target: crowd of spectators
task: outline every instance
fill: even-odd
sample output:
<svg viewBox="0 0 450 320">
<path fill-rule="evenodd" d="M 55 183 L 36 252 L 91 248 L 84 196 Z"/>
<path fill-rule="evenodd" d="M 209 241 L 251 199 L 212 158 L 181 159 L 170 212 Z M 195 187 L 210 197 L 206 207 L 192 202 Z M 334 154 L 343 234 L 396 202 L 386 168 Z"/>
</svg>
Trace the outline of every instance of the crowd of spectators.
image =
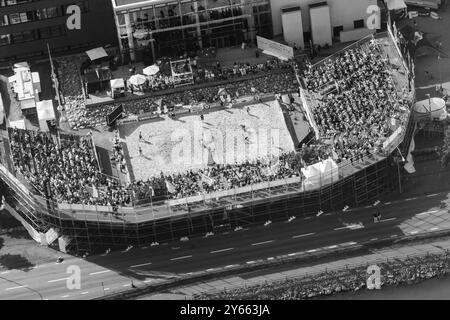
<svg viewBox="0 0 450 320">
<path fill-rule="evenodd" d="M 119 136 L 117 131 L 113 140 L 113 145 L 111 161 L 117 162 L 116 163 L 119 169 L 122 173 L 126 173 L 126 163 L 124 151 L 120 142 Z"/>
<path fill-rule="evenodd" d="M 268 283 L 242 288 L 226 290 L 216 293 L 204 293 L 196 298 L 204 300 L 220 299 L 223 300 L 289 300 L 308 299 L 345 292 L 354 292 L 366 288 L 369 275 L 367 272 L 367 266 L 362 266 L 335 271 L 330 271 L 309 277 L 288 279 L 283 281 Z M 431 254 L 426 256 L 407 258 L 405 260 L 393 259 L 385 263 L 378 264 L 381 270 L 381 289 L 385 286 L 395 286 L 416 283 L 425 280 L 446 275 L 449 269 L 450 255 L 446 252 L 442 254 Z"/>
<path fill-rule="evenodd" d="M 129 101 L 125 103 L 124 108 L 127 114 L 139 115 L 145 113 L 155 113 L 159 104 L 166 105 L 168 109 L 177 107 L 181 108 L 184 105 L 194 105 L 202 103 L 210 104 L 219 103 L 219 97 L 218 93 L 220 89 L 225 89 L 232 97 L 253 96 L 255 90 L 260 93 L 283 92 L 289 91 L 294 93 L 298 87 L 293 73 L 277 73 L 275 74 L 268 74 L 264 76 L 249 80 L 232 82 L 219 86 L 210 86 L 200 89 L 190 89 L 186 88 L 178 92 L 162 95 L 158 95 L 150 96 L 140 99 Z M 116 104 L 105 104 L 99 107 L 93 107 L 81 108 L 77 110 L 73 109 L 68 109 L 69 119 L 69 123 L 72 128 L 83 128 L 101 126 L 106 125 L 106 116 L 114 110 L 117 106 Z"/>
<path fill-rule="evenodd" d="M 44 196 L 62 203 L 80 204 L 117 205 L 126 205 L 132 201 L 128 191 L 120 185 L 118 181 L 101 174 L 93 150 L 90 137 L 72 136 L 66 136 L 59 138 L 43 132 L 9 128 L 9 133 L 13 163 L 17 171 L 21 174 Z"/>
<path fill-rule="evenodd" d="M 164 71 L 151 78 L 145 86 L 154 92 L 149 96 L 127 102 L 124 107 L 127 113 L 137 115 L 150 112 L 155 112 L 161 98 L 168 108 L 185 105 L 193 105 L 201 103 L 219 103 L 218 91 L 225 88 L 232 97 L 253 96 L 255 91 L 261 93 L 284 92 L 295 92 L 298 87 L 294 72 L 294 61 L 285 62 L 273 59 L 261 64 L 236 63 L 232 68 L 225 68 L 218 65 L 206 68 L 194 67 L 194 81 L 198 84 L 210 82 L 202 88 L 173 90 L 173 77 Z M 70 126 L 73 130 L 106 125 L 106 117 L 117 105 L 113 103 L 90 107 L 86 107 L 76 64 L 72 58 L 58 58 L 58 73 L 65 102 L 66 113 Z M 233 80 L 226 84 L 214 85 L 214 81 Z M 255 77 L 242 77 L 250 74 Z"/>
<path fill-rule="evenodd" d="M 292 152 L 270 159 L 262 159 L 252 162 L 230 165 L 211 164 L 208 168 L 171 175 L 162 173 L 145 181 L 135 181 L 126 185 L 122 185 L 116 180 L 101 173 L 94 152 L 90 136 L 72 136 L 64 135 L 64 138 L 53 136 L 48 133 L 10 128 L 9 132 L 13 162 L 15 169 L 26 178 L 41 194 L 58 202 L 74 204 L 89 204 L 119 206 L 131 205 L 133 201 L 147 200 L 152 197 L 159 199 L 167 199 L 180 198 L 236 188 L 269 181 L 292 177 L 300 177 L 302 167 L 316 162 L 327 155 L 322 153 L 312 153 L 308 154 Z M 114 143 L 113 160 L 117 161 L 123 172 L 126 164 L 123 151 L 116 136 Z"/>
<path fill-rule="evenodd" d="M 388 59 L 384 57 L 376 42 L 369 42 L 342 52 L 336 58 L 327 60 L 315 68 L 310 67 L 304 71 L 307 89 L 315 93 L 319 98 L 318 106 L 312 110 L 321 135 L 332 139 L 335 151 L 339 159 L 358 159 L 373 152 L 378 151 L 384 141 L 393 131 L 390 125 L 392 119 L 401 120 L 401 110 L 408 110 L 408 102 L 399 95 L 391 72 Z"/>
</svg>

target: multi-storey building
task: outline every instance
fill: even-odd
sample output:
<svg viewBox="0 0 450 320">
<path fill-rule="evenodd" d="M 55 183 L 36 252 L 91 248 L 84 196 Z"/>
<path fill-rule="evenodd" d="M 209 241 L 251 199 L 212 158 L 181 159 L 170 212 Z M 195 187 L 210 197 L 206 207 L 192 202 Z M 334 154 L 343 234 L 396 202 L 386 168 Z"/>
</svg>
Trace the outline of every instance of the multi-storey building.
<svg viewBox="0 0 450 320">
<path fill-rule="evenodd" d="M 297 45 L 302 46 L 312 40 L 314 33 L 329 33 L 327 43 L 340 40 L 341 33 L 344 32 L 344 41 L 351 39 L 355 40 L 367 34 L 366 22 L 369 15 L 367 11 L 369 7 L 377 4 L 378 0 L 208 0 L 112 0 L 120 48 L 125 60 L 139 60 L 145 57 L 149 60 L 166 55 L 175 55 L 211 46 L 220 48 L 238 45 L 244 41 L 255 42 L 257 35 L 268 38 L 285 34 L 285 41 L 292 45 L 296 42 L 286 40 L 299 34 Z"/>
<path fill-rule="evenodd" d="M 256 34 L 269 38 L 273 37 L 273 32 L 269 0 L 145 0 L 112 0 L 113 4 L 120 47 L 124 55 L 129 55 L 132 60 L 140 59 L 143 55 L 157 57 L 165 55 L 173 55 L 212 46 L 220 48 L 232 46 L 255 39 Z"/>
<path fill-rule="evenodd" d="M 117 39 L 115 31 L 112 7 L 110 0 L 4 0 L 0 0 L 0 63 L 7 64 L 12 61 L 38 59 L 46 54 L 48 42 L 53 54 L 60 54 L 77 51 L 95 46 L 108 45 L 117 46 Z M 72 30 L 67 27 L 67 19 L 71 16 L 67 12 L 67 7 L 71 5 L 78 5 L 81 10 L 81 28 Z"/>
</svg>

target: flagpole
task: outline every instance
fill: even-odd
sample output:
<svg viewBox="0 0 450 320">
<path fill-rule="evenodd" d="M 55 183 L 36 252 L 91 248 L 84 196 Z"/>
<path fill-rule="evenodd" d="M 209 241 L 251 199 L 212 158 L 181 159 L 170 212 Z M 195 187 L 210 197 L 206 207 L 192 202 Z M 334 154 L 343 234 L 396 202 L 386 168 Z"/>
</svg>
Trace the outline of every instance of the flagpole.
<svg viewBox="0 0 450 320">
<path fill-rule="evenodd" d="M 50 48 L 49 43 L 47 43 L 47 47 L 48 53 L 51 69 L 51 76 L 56 95 L 56 100 L 58 101 L 58 105 L 57 109 L 60 113 L 60 117 L 59 121 L 61 122 L 65 122 L 66 120 L 65 116 L 63 114 L 64 108 L 61 103 L 61 97 L 59 89 L 59 82 L 56 75 L 53 61 Z"/>
</svg>

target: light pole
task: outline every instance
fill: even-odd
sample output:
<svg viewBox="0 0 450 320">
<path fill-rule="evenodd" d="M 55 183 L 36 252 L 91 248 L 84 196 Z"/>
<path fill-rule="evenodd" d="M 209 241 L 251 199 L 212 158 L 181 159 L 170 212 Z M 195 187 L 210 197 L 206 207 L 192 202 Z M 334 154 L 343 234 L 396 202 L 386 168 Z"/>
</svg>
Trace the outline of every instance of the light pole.
<svg viewBox="0 0 450 320">
<path fill-rule="evenodd" d="M 401 177 L 400 168 L 400 162 L 405 162 L 405 159 L 402 154 L 398 147 L 396 148 L 400 155 L 401 156 L 401 160 L 398 158 L 396 159 L 398 175 L 399 188 L 399 192 L 401 195 L 402 191 Z"/>
<path fill-rule="evenodd" d="M 438 55 L 438 64 L 439 72 L 440 84 L 439 88 L 441 92 L 442 90 L 442 72 L 440 63 L 441 59 L 441 57 L 439 53 Z"/>
<path fill-rule="evenodd" d="M 431 95 L 429 94 L 425 94 L 426 97 L 427 95 L 429 104 L 428 107 L 429 107 L 427 111 L 429 111 L 430 121 L 432 117 L 431 112 L 432 112 L 431 105 Z"/>
</svg>

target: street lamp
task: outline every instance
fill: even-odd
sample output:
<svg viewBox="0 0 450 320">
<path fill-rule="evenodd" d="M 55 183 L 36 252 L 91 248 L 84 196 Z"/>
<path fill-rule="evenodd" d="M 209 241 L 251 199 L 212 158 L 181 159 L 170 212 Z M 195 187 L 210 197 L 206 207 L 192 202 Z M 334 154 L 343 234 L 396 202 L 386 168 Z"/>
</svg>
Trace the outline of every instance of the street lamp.
<svg viewBox="0 0 450 320">
<path fill-rule="evenodd" d="M 442 72 L 440 63 L 441 59 L 441 57 L 439 53 L 438 56 L 438 66 L 439 70 L 440 84 L 440 91 L 442 91 Z"/>
<path fill-rule="evenodd" d="M 398 147 L 396 148 L 399 153 L 401 157 L 401 161 L 398 157 L 396 159 L 398 175 L 399 188 L 399 192 L 401 195 L 402 191 L 401 177 L 400 170 L 400 162 L 404 163 L 405 161 L 405 159 L 402 154 Z"/>
<path fill-rule="evenodd" d="M 432 111 L 431 106 L 431 95 L 429 94 L 425 94 L 426 97 L 428 97 L 429 106 L 428 111 L 429 111 L 430 119 L 431 121 L 432 114 L 431 116 Z"/>
</svg>

